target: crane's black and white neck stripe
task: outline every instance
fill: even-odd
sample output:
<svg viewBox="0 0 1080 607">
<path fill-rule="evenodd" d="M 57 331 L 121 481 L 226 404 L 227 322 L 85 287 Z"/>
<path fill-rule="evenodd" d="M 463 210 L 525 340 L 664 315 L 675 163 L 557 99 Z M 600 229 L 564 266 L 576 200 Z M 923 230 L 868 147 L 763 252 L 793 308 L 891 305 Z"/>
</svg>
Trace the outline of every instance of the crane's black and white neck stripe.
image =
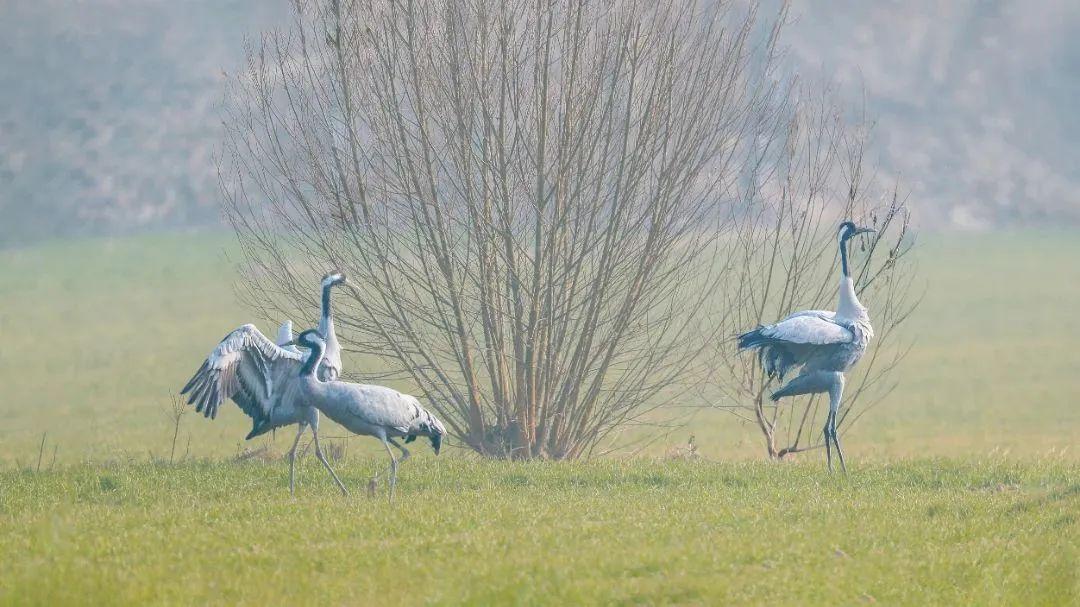
<svg viewBox="0 0 1080 607">
<path fill-rule="evenodd" d="M 319 328 L 323 335 L 327 335 L 329 330 L 333 323 L 331 312 L 331 289 L 335 286 L 342 284 L 346 281 L 345 275 L 341 273 L 332 273 L 327 275 L 323 278 L 322 285 L 321 315 Z"/>
<path fill-rule="evenodd" d="M 856 235 L 875 231 L 868 228 L 860 228 L 850 221 L 845 221 L 840 226 L 838 233 L 838 240 L 842 272 L 839 289 L 836 316 L 841 319 L 852 320 L 868 320 L 867 311 L 858 299 L 855 292 L 853 279 L 850 272 L 848 254 L 848 241 Z"/>
<path fill-rule="evenodd" d="M 324 276 L 321 284 L 322 288 L 321 299 L 321 314 L 318 326 L 320 335 L 324 341 L 323 359 L 318 370 L 319 378 L 324 381 L 332 381 L 338 379 L 342 368 L 341 348 L 337 338 L 331 308 L 331 291 L 333 287 L 347 283 L 347 278 L 343 273 L 333 272 Z"/>
<path fill-rule="evenodd" d="M 842 276 L 846 277 L 850 277 L 847 242 L 857 233 L 858 228 L 852 221 L 844 221 L 839 228 L 839 243 L 842 271 Z"/>
<path fill-rule="evenodd" d="M 320 381 L 315 372 L 323 358 L 325 349 L 325 343 L 318 331 L 310 329 L 303 332 L 297 337 L 296 342 L 299 345 L 309 349 L 309 353 L 300 370 L 299 375 L 302 377 L 310 377 L 318 381 Z"/>
</svg>

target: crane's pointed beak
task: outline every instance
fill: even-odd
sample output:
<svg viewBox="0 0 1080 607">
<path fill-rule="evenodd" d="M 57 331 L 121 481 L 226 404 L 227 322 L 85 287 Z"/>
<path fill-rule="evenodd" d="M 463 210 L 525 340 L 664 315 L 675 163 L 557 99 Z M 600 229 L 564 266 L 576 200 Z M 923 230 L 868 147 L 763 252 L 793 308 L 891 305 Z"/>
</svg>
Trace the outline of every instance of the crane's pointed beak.
<svg viewBox="0 0 1080 607">
<path fill-rule="evenodd" d="M 866 233 L 876 233 L 877 231 L 876 229 L 872 228 L 861 227 L 856 229 L 852 235 L 856 235 Z"/>
</svg>

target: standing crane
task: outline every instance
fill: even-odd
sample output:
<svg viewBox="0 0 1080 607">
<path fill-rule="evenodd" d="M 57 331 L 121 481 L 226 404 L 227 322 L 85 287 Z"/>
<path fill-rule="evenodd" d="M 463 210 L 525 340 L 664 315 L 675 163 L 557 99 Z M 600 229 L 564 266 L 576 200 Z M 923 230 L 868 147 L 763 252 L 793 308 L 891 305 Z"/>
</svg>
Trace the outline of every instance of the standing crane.
<svg viewBox="0 0 1080 607">
<path fill-rule="evenodd" d="M 797 312 L 774 324 L 761 326 L 737 337 L 738 350 L 757 349 L 764 370 L 769 378 L 778 377 L 782 382 L 785 373 L 796 367 L 801 367 L 800 373 L 770 396 L 774 402 L 783 397 L 806 394 L 829 393 L 829 411 L 824 430 L 828 467 L 832 470 L 831 447 L 835 447 L 842 468 L 846 474 L 846 466 L 836 430 L 836 421 L 845 383 L 844 373 L 853 367 L 864 354 L 874 334 L 867 311 L 857 298 L 848 263 L 848 241 L 856 235 L 875 232 L 872 228 L 858 227 L 849 220 L 840 225 L 838 236 L 842 273 L 838 293 L 837 311 L 812 310 Z"/>
<path fill-rule="evenodd" d="M 225 336 L 182 390 L 181 394 L 190 394 L 188 402 L 208 418 L 215 418 L 222 401 L 231 398 L 253 421 L 252 429 L 245 438 L 249 440 L 280 427 L 298 424 L 298 431 L 289 452 L 290 472 L 290 494 L 295 492 L 295 456 L 303 432 L 309 426 L 317 433 L 319 414 L 317 410 L 294 398 L 290 387 L 296 380 L 305 355 L 292 345 L 292 323 L 287 319 L 279 329 L 276 345 L 250 324 L 245 324 Z M 336 337 L 331 309 L 330 292 L 333 287 L 346 283 L 345 274 L 331 272 L 322 279 L 322 306 L 319 327 L 327 337 L 326 353 L 318 369 L 319 377 L 331 380 L 339 377 L 341 370 L 341 351 Z M 316 440 L 316 455 L 323 461 L 321 451 Z"/>
<path fill-rule="evenodd" d="M 442 439 L 447 432 L 436 417 L 422 407 L 416 398 L 383 386 L 334 381 L 321 381 L 315 372 L 323 359 L 326 343 L 318 331 L 308 329 L 298 336 L 296 343 L 310 351 L 299 373 L 299 381 L 295 384 L 297 397 L 319 410 L 331 419 L 355 434 L 373 436 L 382 442 L 390 458 L 389 500 L 393 498 L 399 461 L 390 448 L 391 444 L 402 452 L 401 463 L 410 457 L 410 452 L 396 438 L 404 438 L 406 443 L 412 442 L 419 436 L 428 436 L 436 456 L 440 451 Z M 348 493 L 327 462 L 328 469 L 343 492 Z"/>
</svg>

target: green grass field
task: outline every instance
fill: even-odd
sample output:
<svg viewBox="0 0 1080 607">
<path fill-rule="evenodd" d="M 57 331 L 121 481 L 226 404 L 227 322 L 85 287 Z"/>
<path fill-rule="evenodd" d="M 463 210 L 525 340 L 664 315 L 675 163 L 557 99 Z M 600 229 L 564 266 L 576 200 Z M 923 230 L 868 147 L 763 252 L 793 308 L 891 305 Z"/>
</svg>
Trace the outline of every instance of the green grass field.
<svg viewBox="0 0 1080 607">
<path fill-rule="evenodd" d="M 928 236 L 919 248 L 920 276 L 928 291 L 918 314 L 904 330 L 916 345 L 898 372 L 899 388 L 844 436 L 851 476 L 829 477 L 816 451 L 788 464 L 765 463 L 757 430 L 718 410 L 701 410 L 685 428 L 659 439 L 639 458 L 616 456 L 586 463 L 485 463 L 455 449 L 438 459 L 425 452 L 403 466 L 396 504 L 364 496 L 362 488 L 385 457 L 373 440 L 353 438 L 338 468 L 357 495 L 342 500 L 310 456 L 302 463 L 299 496 L 287 498 L 287 466 L 274 455 L 288 447 L 291 431 L 252 445 L 240 444 L 249 422 L 234 406 L 212 423 L 192 414 L 182 418 L 175 464 L 170 466 L 170 399 L 224 332 L 249 320 L 269 331 L 278 323 L 252 317 L 235 301 L 231 240 L 217 233 L 55 243 L 0 254 L 0 604 L 475 603 L 685 603 L 1080 604 L 1080 351 L 1074 345 L 1080 338 L 1080 233 Z M 665 461 L 662 454 L 694 432 L 702 457 L 696 461 Z M 236 461 L 239 450 L 267 447 L 262 457 Z M 370 361 L 346 359 L 348 370 L 361 372 Z M 327 422 L 325 434 L 342 434 Z"/>
<path fill-rule="evenodd" d="M 43 433 L 51 456 L 56 447 L 58 461 L 69 463 L 130 456 L 165 455 L 171 435 L 169 396 L 179 390 L 220 337 L 243 322 L 254 321 L 270 333 L 279 320 L 254 318 L 236 302 L 232 286 L 236 278 L 230 237 L 218 234 L 153 236 L 130 239 L 79 241 L 0 253 L 0 377 L 5 393 L 0 405 L 0 463 L 35 463 Z M 1080 372 L 1080 317 L 1073 304 L 1080 300 L 1080 233 L 928 236 L 918 250 L 920 280 L 927 291 L 922 306 L 904 330 L 915 346 L 898 371 L 899 387 L 844 437 L 852 459 L 936 455 L 962 457 L 999 453 L 1021 457 L 1058 456 L 1080 461 Z M 756 459 L 763 453 L 758 430 L 719 410 L 704 410 L 693 416 L 693 430 L 675 432 L 646 451 L 656 456 L 694 432 L 705 458 Z M 231 406 L 213 424 L 191 414 L 182 421 L 181 449 L 199 457 L 236 454 L 249 421 Z M 347 371 L 361 373 L 371 362 L 346 357 Z M 315 310 L 309 319 L 294 318 L 297 327 L 315 325 Z M 285 449 L 291 436 L 279 434 L 273 448 Z"/>
<path fill-rule="evenodd" d="M 303 467 L 298 498 L 287 498 L 282 466 L 256 462 L 190 462 L 175 466 L 135 462 L 37 473 L 12 471 L 1 473 L 0 602 L 35 604 L 471 604 L 867 604 L 1077 604 L 1080 563 L 1080 472 L 1065 464 L 935 460 L 858 465 L 849 479 L 827 476 L 816 462 L 781 466 L 757 462 L 717 464 L 657 461 L 517 464 L 428 457 L 409 462 L 396 503 L 360 496 L 342 499 L 313 462 Z M 347 485 L 362 485 L 373 467 L 360 461 L 342 467 Z"/>
</svg>

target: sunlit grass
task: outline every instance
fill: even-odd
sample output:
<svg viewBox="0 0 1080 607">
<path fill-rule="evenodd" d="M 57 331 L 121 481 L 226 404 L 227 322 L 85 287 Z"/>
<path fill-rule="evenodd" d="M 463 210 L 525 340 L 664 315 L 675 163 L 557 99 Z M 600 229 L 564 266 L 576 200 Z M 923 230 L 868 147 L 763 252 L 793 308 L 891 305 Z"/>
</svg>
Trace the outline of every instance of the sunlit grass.
<svg viewBox="0 0 1080 607">
<path fill-rule="evenodd" d="M 848 478 L 827 475 L 818 464 L 669 462 L 643 460 L 521 464 L 423 456 L 405 464 L 394 504 L 362 494 L 342 499 L 310 457 L 302 467 L 298 497 L 289 499 L 284 462 L 186 462 L 177 466 L 136 462 L 66 468 L 46 472 L 10 471 L 0 474 L 0 603 L 73 604 L 410 604 L 433 603 L 504 604 L 684 603 L 975 604 L 1076 604 L 1080 563 L 1080 470 L 1068 463 L 934 460 L 857 464 Z M 339 464 L 346 483 L 359 489 L 380 462 L 364 459 Z"/>
</svg>

